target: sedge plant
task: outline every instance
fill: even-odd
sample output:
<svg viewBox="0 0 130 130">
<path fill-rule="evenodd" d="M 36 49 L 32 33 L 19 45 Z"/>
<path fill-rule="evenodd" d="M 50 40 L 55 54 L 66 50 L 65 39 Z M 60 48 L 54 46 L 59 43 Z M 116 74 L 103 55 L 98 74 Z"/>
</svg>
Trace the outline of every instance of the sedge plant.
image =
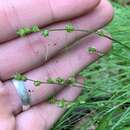
<svg viewBox="0 0 130 130">
<path fill-rule="evenodd" d="M 21 37 L 24 37 L 30 34 L 31 33 L 33 33 L 40 32 L 42 36 L 46 38 L 47 37 L 49 37 L 49 34 L 52 32 L 63 31 L 67 31 L 65 32 L 71 33 L 75 31 L 87 33 L 87 37 L 88 36 L 93 33 L 98 35 L 102 37 L 105 37 L 109 39 L 118 43 L 124 47 L 130 50 L 130 47 L 128 46 L 127 46 L 119 41 L 110 37 L 106 31 L 102 30 L 92 30 L 92 31 L 84 29 L 77 29 L 70 23 L 66 25 L 65 28 L 48 29 L 49 30 L 45 29 L 46 30 L 42 29 L 42 30 L 36 25 L 35 25 L 30 28 L 25 27 L 20 29 L 17 31 L 17 35 Z M 60 77 L 58 77 L 55 79 L 52 78 L 47 80 L 48 81 L 43 81 L 30 79 L 24 75 L 18 73 L 16 74 L 12 77 L 16 80 L 30 81 L 34 83 L 33 84 L 37 87 L 41 85 L 42 84 L 55 84 L 63 86 L 72 85 L 74 86 L 72 87 L 80 87 L 85 85 L 81 83 L 77 81 L 76 81 L 75 77 L 71 77 L 66 80 Z M 85 51 L 87 51 L 91 54 L 95 53 L 96 54 L 102 56 L 104 55 L 104 53 L 99 51 L 94 47 L 90 47 Z"/>
<path fill-rule="evenodd" d="M 83 87 L 84 90 L 82 95 L 75 101 L 77 102 L 70 102 L 63 100 L 65 99 L 59 100 L 58 100 L 54 97 L 50 97 L 49 103 L 56 103 L 59 107 L 65 108 L 69 108 L 68 112 L 60 119 L 59 124 L 52 129 L 56 130 L 58 129 L 62 126 L 60 125 L 67 124 L 64 122 L 67 122 L 66 117 L 69 115 L 69 117 L 73 117 L 73 114 L 69 114 L 71 112 L 78 106 L 82 107 L 88 110 L 89 110 L 90 114 L 87 115 L 88 120 L 89 118 L 88 124 L 81 128 L 88 128 L 92 125 L 98 126 L 96 130 L 107 130 L 106 128 L 107 126 L 109 130 L 110 129 L 109 124 L 110 119 L 112 118 L 113 114 L 118 115 L 121 111 L 120 107 L 125 104 L 126 105 L 129 100 L 122 100 L 122 96 L 123 97 L 127 96 L 128 92 L 126 92 L 127 90 L 128 85 L 127 81 L 125 87 L 118 91 L 116 89 L 112 91 L 107 89 L 98 87 L 100 85 L 107 82 L 107 81 L 100 82 L 95 75 L 91 81 L 92 74 L 93 75 L 94 74 L 98 75 L 100 70 L 100 73 L 104 73 L 101 67 L 102 67 L 105 62 L 102 58 L 100 63 L 99 66 L 95 63 L 87 72 L 82 72 L 82 75 L 88 79 L 85 83 L 80 83 L 80 82 L 76 80 L 75 76 L 72 76 L 67 79 L 65 79 L 61 77 L 53 78 L 49 78 L 49 79 L 45 81 L 41 81 L 37 79 L 33 80 L 34 79 L 31 79 L 25 75 L 18 73 L 13 76 L 13 79 L 33 82 L 33 83 L 36 87 L 40 87 L 42 83 L 43 84 L 56 84 L 61 87 L 64 87 L 69 85 L 71 87 Z M 49 29 L 41 29 L 36 25 L 35 25 L 30 28 L 25 27 L 20 29 L 17 31 L 17 35 L 21 37 L 24 37 L 31 33 L 40 32 L 41 35 L 45 38 L 49 37 L 50 33 L 53 32 L 61 31 L 65 31 L 68 33 L 72 33 L 75 31 L 82 32 L 86 33 L 86 37 L 94 33 L 102 37 L 105 37 L 111 40 L 122 48 L 126 50 L 130 51 L 130 46 L 127 45 L 129 44 L 124 43 L 116 38 L 111 37 L 106 31 L 102 30 L 95 30 L 77 29 L 70 23 L 63 28 Z M 95 53 L 100 56 L 104 56 L 104 53 L 96 49 L 98 48 L 93 47 L 89 47 L 89 48 L 85 50 L 91 54 Z M 120 123 L 129 111 L 129 108 L 127 111 L 122 114 L 122 116 L 118 122 L 116 123 L 115 119 L 113 119 L 113 123 L 114 122 L 114 120 L 116 125 L 113 125 L 111 130 L 116 130 Z M 127 75 L 127 73 L 122 73 L 119 75 L 114 74 L 116 78 L 120 78 L 125 75 Z M 100 111 L 97 114 L 96 112 L 99 108 L 103 108 L 106 112 Z M 118 85 L 118 81 L 112 83 L 111 86 L 113 86 Z M 114 56 L 118 56 L 120 57 L 119 53 L 112 52 Z M 113 108 L 109 108 L 110 107 L 106 104 L 111 104 L 112 102 L 114 106 Z M 98 86 L 94 88 L 92 89 L 91 86 L 93 85 L 94 87 L 94 83 Z M 68 126 L 65 125 L 62 129 L 68 129 Z M 87 93 L 89 94 L 85 97 L 84 98 L 84 93 L 88 92 Z M 121 56 L 127 59 L 129 59 L 126 54 L 125 56 Z M 108 67 L 110 69 L 111 67 L 111 63 Z M 125 80 L 128 80 L 128 77 L 125 77 Z M 115 31 L 111 33 L 114 35 Z M 107 30 L 111 32 L 108 27 L 108 29 Z M 127 69 L 125 67 L 125 65 L 123 69 Z M 98 90 L 98 94 L 93 92 L 97 92 Z M 91 118 L 92 115 L 95 118 Z M 98 123 L 97 120 L 101 120 Z M 113 60 L 113 57 L 110 58 Z M 109 61 L 108 65 L 111 62 Z M 114 105 L 114 101 L 116 102 Z M 73 125 L 74 123 L 70 124 Z M 108 108 L 106 108 L 107 105 Z M 79 128 L 74 128 L 77 129 Z"/>
</svg>

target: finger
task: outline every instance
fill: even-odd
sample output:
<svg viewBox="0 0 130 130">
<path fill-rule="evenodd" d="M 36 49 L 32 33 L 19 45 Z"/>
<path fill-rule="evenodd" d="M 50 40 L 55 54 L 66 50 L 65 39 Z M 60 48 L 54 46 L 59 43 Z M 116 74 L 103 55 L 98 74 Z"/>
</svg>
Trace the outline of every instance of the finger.
<svg viewBox="0 0 130 130">
<path fill-rule="evenodd" d="M 41 103 L 41 104 L 34 107 L 27 111 L 22 113 L 16 117 L 16 130 L 29 130 L 27 129 L 36 130 L 49 130 L 57 120 L 63 113 L 66 110 L 62 108 L 60 108 L 54 104 L 45 103 Z M 63 99 L 69 101 L 74 101 L 76 97 L 80 94 L 82 88 L 80 88 L 68 87 L 59 93 L 56 97 L 57 100 Z M 83 82 L 82 79 L 77 79 L 79 80 Z M 34 123 L 35 121 L 35 125 Z M 25 124 L 27 125 L 24 125 Z"/>
<path fill-rule="evenodd" d="M 79 42 L 81 44 L 79 44 L 70 50 L 65 54 L 66 53 L 61 54 L 55 58 L 49 61 L 48 63 L 41 67 L 31 71 L 26 74 L 30 79 L 45 81 L 47 81 L 48 78 L 53 78 L 61 77 L 65 79 L 69 78 L 71 76 L 76 74 L 89 64 L 96 60 L 98 57 L 99 59 L 99 55 L 95 54 L 91 54 L 87 52 L 87 48 L 92 47 L 96 47 L 98 51 L 104 52 L 104 53 L 108 51 L 110 49 L 111 45 L 111 41 L 105 38 L 101 38 L 96 35 L 92 35 L 94 36 L 89 36 L 89 37 L 84 39 Z M 62 88 L 61 86 L 57 85 L 42 84 L 40 87 L 35 87 L 33 83 L 33 82 L 28 81 L 26 82 L 25 83 L 26 89 L 32 91 L 30 94 L 31 101 L 31 105 L 33 105 L 37 104 L 46 99 L 50 96 L 53 95 L 61 90 Z M 20 100 L 17 94 L 15 95 L 14 96 L 15 89 L 11 82 L 6 82 L 6 86 L 8 86 L 13 90 L 9 92 L 13 92 L 12 97 L 15 97 L 15 99 L 19 99 L 19 100 L 15 100 L 16 105 L 17 104 L 20 104 L 15 110 L 16 112 L 16 109 L 21 109 L 21 107 Z"/>
<path fill-rule="evenodd" d="M 14 73 L 18 72 L 22 73 L 28 71 L 37 67 L 41 65 L 45 62 L 46 56 L 49 58 L 65 46 L 74 42 L 86 35 L 86 33 L 71 33 L 67 34 L 66 32 L 54 32 L 56 33 L 51 33 L 49 37 L 45 40 L 41 35 L 37 34 L 34 34 L 28 37 L 21 39 L 15 40 L 11 42 L 9 42 L 0 46 L 0 61 L 1 59 L 2 63 L 0 66 L 0 78 L 4 80 L 9 79 Z M 72 20 L 72 22 L 76 28 L 85 28 L 89 30 L 97 29 L 102 27 L 103 26 L 111 20 L 113 15 L 113 10 L 110 4 L 105 0 L 101 2 L 101 4 L 94 11 L 89 14 L 86 15 L 74 20 Z M 51 28 L 64 28 L 66 21 L 62 23 L 56 24 L 50 27 Z M 13 63 L 12 61 L 13 58 Z"/>
<path fill-rule="evenodd" d="M 1 81 L 0 83 L 0 129 L 5 130 L 14 130 L 15 128 L 15 119 L 10 108 L 12 108 L 10 106 L 8 91 L 3 85 Z"/>
<path fill-rule="evenodd" d="M 35 24 L 40 26 L 44 26 L 53 22 L 55 22 L 61 20 L 72 18 L 80 15 L 90 10 L 96 6 L 99 2 L 99 0 L 90 0 L 92 1 L 86 0 L 76 0 L 78 1 L 72 0 L 28 0 L 25 1 L 21 0 L 17 1 L 17 0 L 5 0 L 0 2 L 0 18 L 1 18 L 0 22 L 1 26 L 0 31 L 0 42 L 3 42 L 11 39 L 15 37 L 16 37 L 16 32 L 19 28 L 27 26 L 30 27 Z M 75 11 L 72 10 L 76 9 L 75 10 Z"/>
</svg>

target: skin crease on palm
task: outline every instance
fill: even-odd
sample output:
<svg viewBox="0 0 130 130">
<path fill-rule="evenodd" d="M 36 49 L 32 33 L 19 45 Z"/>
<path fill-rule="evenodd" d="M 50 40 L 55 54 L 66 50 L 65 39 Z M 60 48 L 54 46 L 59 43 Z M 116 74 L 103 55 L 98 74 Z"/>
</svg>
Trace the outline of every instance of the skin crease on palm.
<svg viewBox="0 0 130 130">
<path fill-rule="evenodd" d="M 0 3 L 0 48 L 0 59 L 1 63 L 0 68 L 0 76 L 1 80 L 0 85 L 0 130 L 49 130 L 57 120 L 64 113 L 64 109 L 58 107 L 54 104 L 49 104 L 47 100 L 49 96 L 56 94 L 57 99 L 63 99 L 70 101 L 74 101 L 76 97 L 80 94 L 82 88 L 76 88 L 67 86 L 65 89 L 59 87 L 55 85 L 42 85 L 37 88 L 29 81 L 26 82 L 26 88 L 33 91 L 30 96 L 31 98 L 31 107 L 28 111 L 22 112 L 21 108 L 22 106 L 21 101 L 11 81 L 10 77 L 17 72 L 25 74 L 32 79 L 45 80 L 49 78 L 49 77 L 53 78 L 60 77 L 67 78 L 73 74 L 78 74 L 81 70 L 94 61 L 100 57 L 95 54 L 90 54 L 86 51 L 88 47 L 96 47 L 98 51 L 107 52 L 111 49 L 111 42 L 110 40 L 93 34 L 93 35 L 86 37 L 84 33 L 69 33 L 61 32 L 51 33 L 48 38 L 43 38 L 39 33 L 31 34 L 24 38 L 17 38 L 16 34 L 16 30 L 23 27 L 30 27 L 33 25 L 38 25 L 42 28 L 46 27 L 51 28 L 63 28 L 68 22 L 72 22 L 76 28 L 82 28 L 91 30 L 94 29 L 99 29 L 106 25 L 109 21 L 110 22 L 113 16 L 113 8 L 107 0 L 39 0 L 25 0 L 27 1 L 19 0 L 1 0 Z M 67 53 L 62 53 L 62 49 L 67 45 L 71 45 L 75 43 L 78 39 L 77 45 L 67 51 Z M 46 49 L 48 45 L 48 57 L 49 61 L 45 61 Z M 81 78 L 77 76 L 77 79 L 83 82 Z"/>
</svg>

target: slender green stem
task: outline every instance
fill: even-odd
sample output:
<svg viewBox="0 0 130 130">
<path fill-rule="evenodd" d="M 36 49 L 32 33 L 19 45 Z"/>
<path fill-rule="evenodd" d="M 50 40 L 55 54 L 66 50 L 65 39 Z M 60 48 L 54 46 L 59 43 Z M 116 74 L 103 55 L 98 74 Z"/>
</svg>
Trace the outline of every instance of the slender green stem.
<svg viewBox="0 0 130 130">
<path fill-rule="evenodd" d="M 81 88 L 85 85 L 84 84 L 76 81 L 77 82 L 69 86 L 74 87 Z M 65 86 L 70 84 L 59 84 L 53 83 L 49 83 L 46 81 L 41 81 L 40 80 L 41 84 L 47 84 L 54 85 Z M 36 82 L 35 81 L 37 80 L 34 80 L 29 78 L 28 77 L 26 81 Z"/>
<path fill-rule="evenodd" d="M 74 29 L 75 33 L 76 31 L 79 32 L 83 32 L 88 34 L 89 35 L 93 33 L 94 33 L 100 36 L 105 37 L 117 43 L 118 43 L 128 49 L 130 49 L 130 47 L 115 39 L 105 34 L 100 35 L 97 31 L 99 30 L 91 30 L 93 31 L 82 29 Z M 55 29 L 49 29 L 50 33 L 52 30 L 52 32 L 57 31 L 66 31 L 66 29 L 60 28 L 62 29 L 58 28 L 60 29 L 57 28 Z"/>
<path fill-rule="evenodd" d="M 113 39 L 113 38 L 106 35 L 103 36 L 105 37 L 117 43 L 118 43 L 128 49 L 130 49 L 130 47 L 128 46 L 127 46 L 121 42 L 115 39 Z"/>
</svg>

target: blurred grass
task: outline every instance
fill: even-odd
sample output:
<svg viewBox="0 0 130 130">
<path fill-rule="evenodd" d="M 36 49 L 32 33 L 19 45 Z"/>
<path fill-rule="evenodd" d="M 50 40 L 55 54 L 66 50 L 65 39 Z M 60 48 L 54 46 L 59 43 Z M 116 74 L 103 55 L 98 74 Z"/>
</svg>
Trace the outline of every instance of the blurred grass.
<svg viewBox="0 0 130 130">
<path fill-rule="evenodd" d="M 90 130 L 91 127 L 96 127 L 96 130 L 130 130 L 130 74 L 130 50 L 127 49 L 122 47 L 121 45 L 117 43 L 113 43 L 113 47 L 110 53 L 95 63 L 87 67 L 87 69 L 83 70 L 80 75 L 84 76 L 87 80 L 85 82 L 85 87 L 82 94 L 77 100 L 73 106 L 69 109 L 66 112 L 61 118 L 55 125 L 52 129 L 53 130 Z M 114 19 L 106 28 L 106 30 L 110 32 L 115 39 L 124 43 L 125 45 L 130 46 L 130 7 L 125 7 L 125 8 L 119 5 L 120 4 L 113 3 L 113 5 L 115 9 L 115 14 L 116 12 Z M 73 127 L 77 121 L 81 116 L 85 114 L 86 113 L 86 118 L 80 122 L 79 126 Z M 80 103 L 81 99 L 82 100 L 86 101 L 86 103 Z"/>
</svg>

